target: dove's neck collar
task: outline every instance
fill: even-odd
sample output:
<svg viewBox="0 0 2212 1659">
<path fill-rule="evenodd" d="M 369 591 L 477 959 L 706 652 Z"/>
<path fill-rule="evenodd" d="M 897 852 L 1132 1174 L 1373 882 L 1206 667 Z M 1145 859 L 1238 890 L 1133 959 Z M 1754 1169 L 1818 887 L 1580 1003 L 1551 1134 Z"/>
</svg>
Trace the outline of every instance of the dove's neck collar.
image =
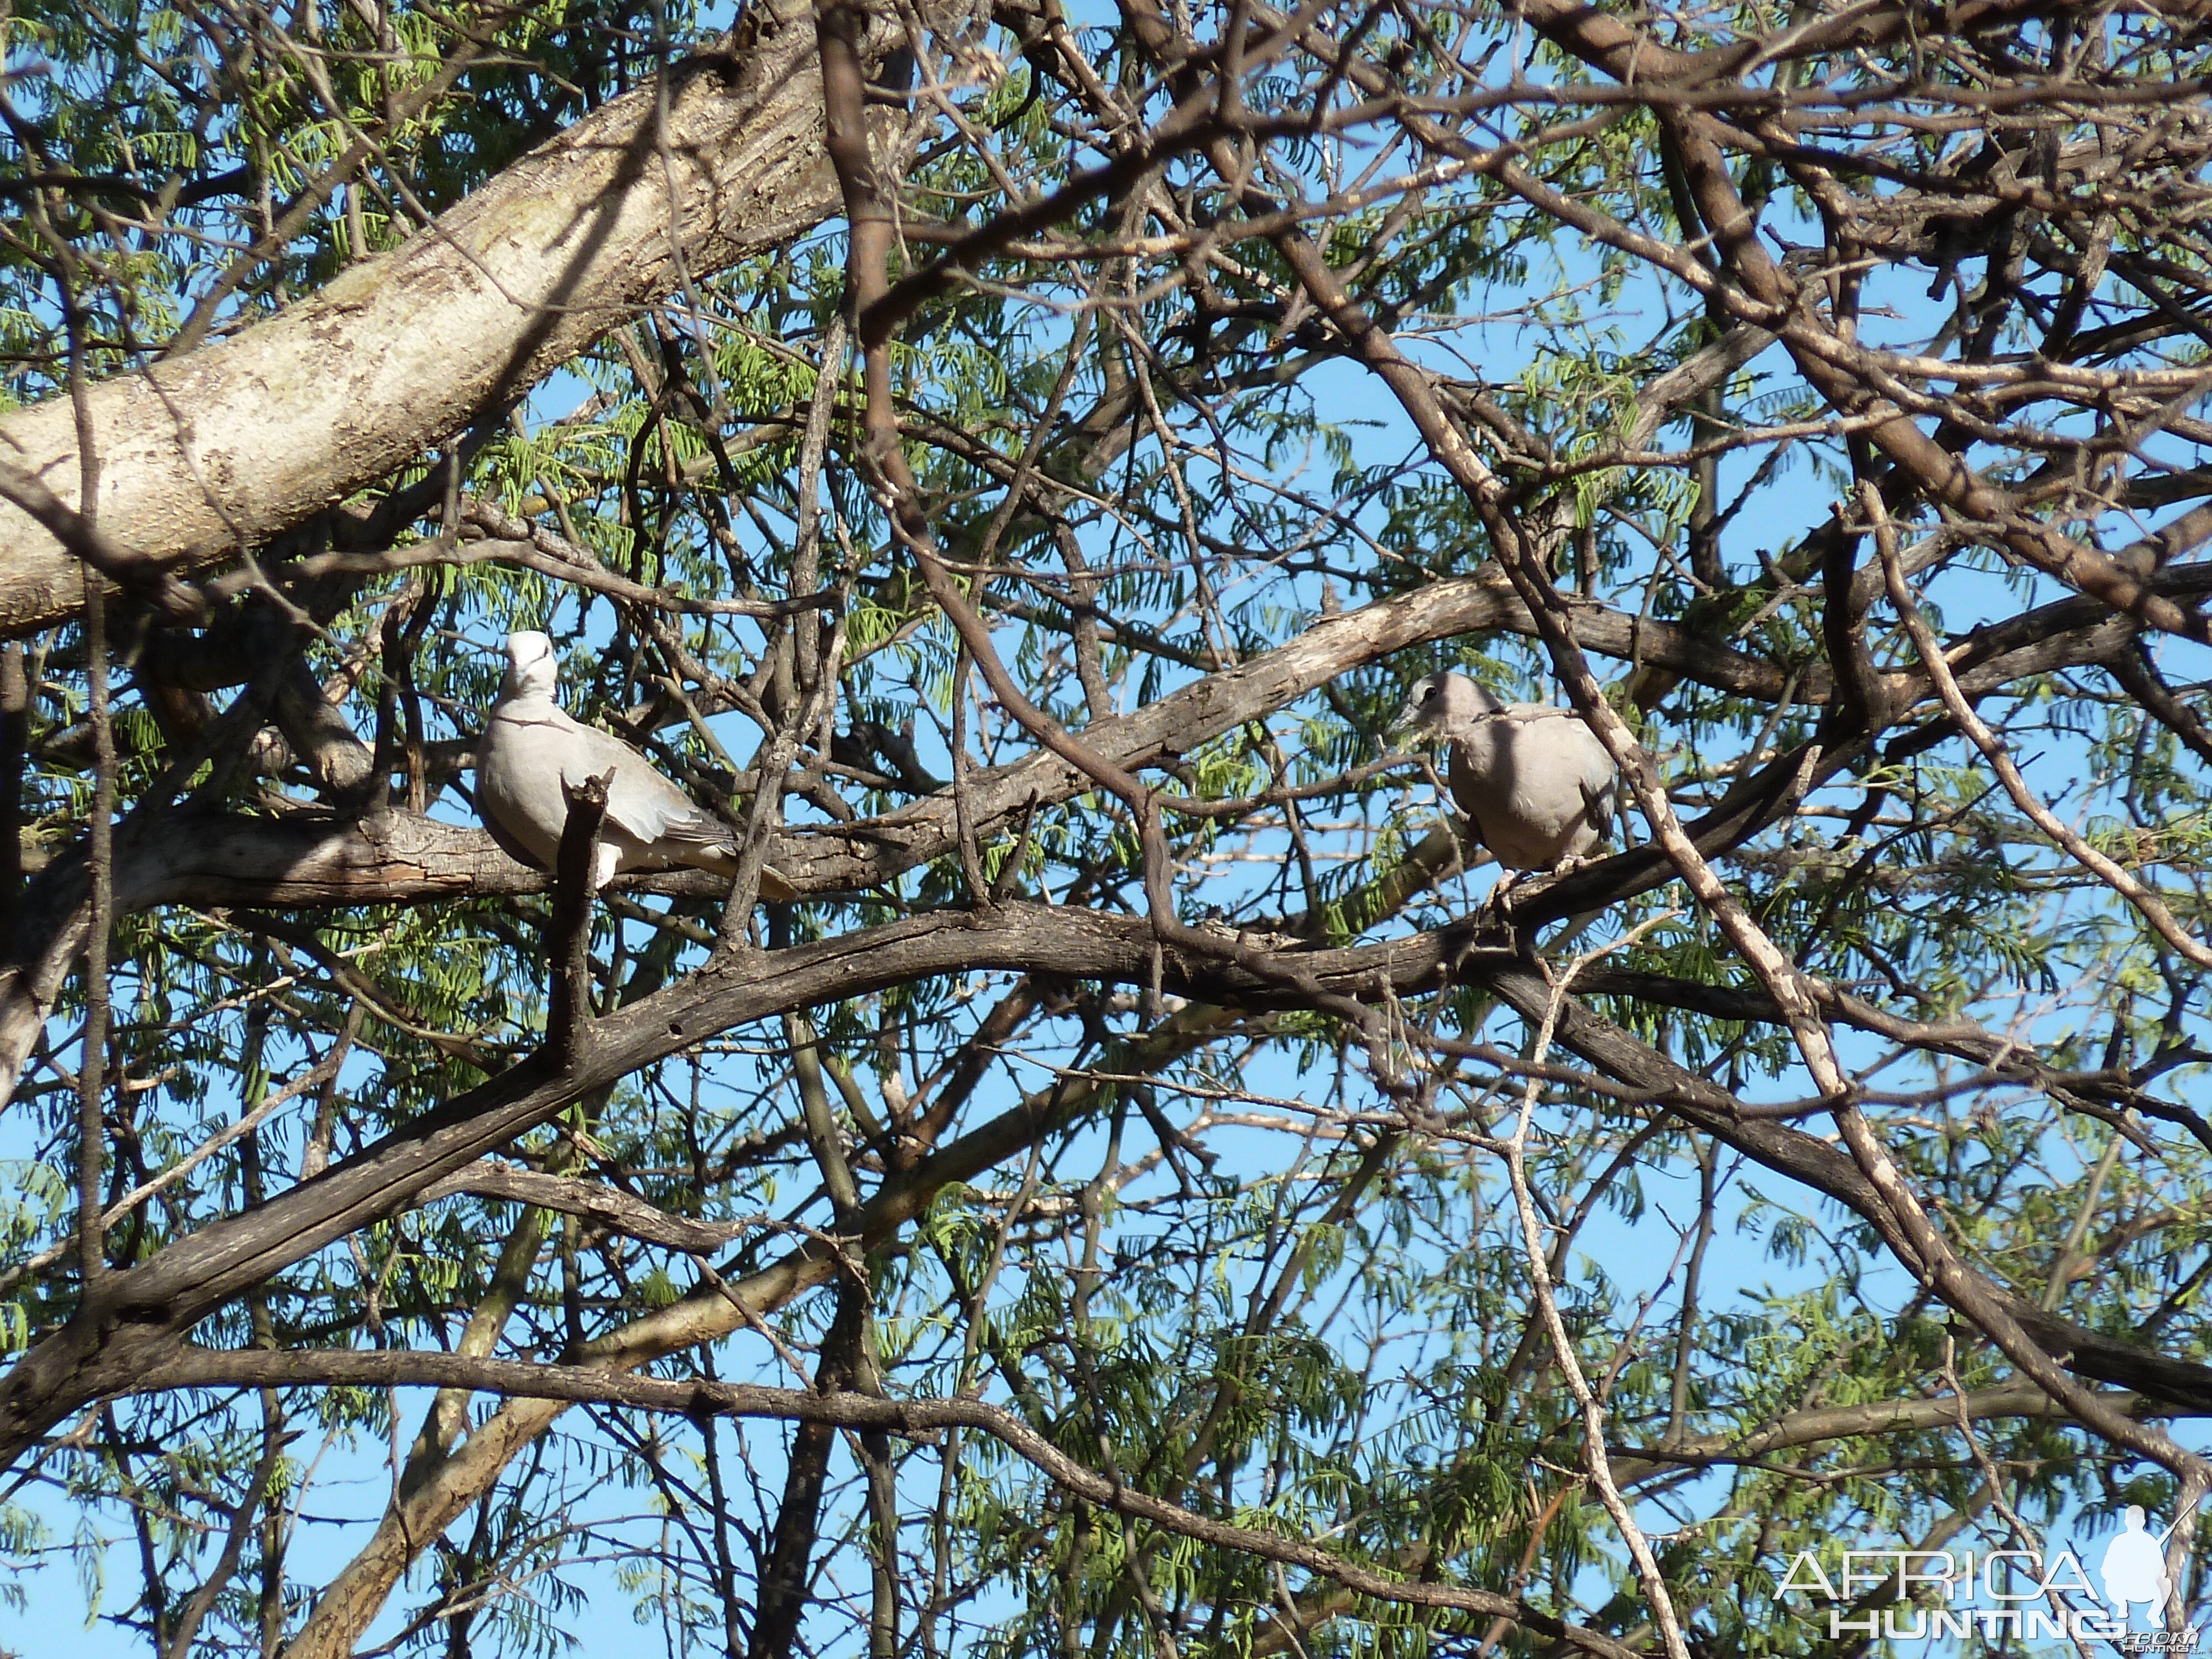
<svg viewBox="0 0 2212 1659">
<path fill-rule="evenodd" d="M 1500 702 L 1493 694 L 1470 677 L 1455 672 L 1446 674 L 1441 684 L 1440 711 L 1435 725 L 1448 737 L 1456 738 L 1465 738 L 1509 712 L 1508 706 Z"/>
<path fill-rule="evenodd" d="M 510 664 L 502 679 L 501 700 L 505 702 L 554 702 L 556 696 L 557 676 L 554 664 L 548 659 L 525 665 Z"/>
<path fill-rule="evenodd" d="M 1466 737 L 1498 723 L 1522 726 L 1541 720 L 1578 718 L 1574 710 L 1559 707 L 1532 704 L 1494 705 L 1467 717 L 1457 730 L 1457 735 Z"/>
</svg>

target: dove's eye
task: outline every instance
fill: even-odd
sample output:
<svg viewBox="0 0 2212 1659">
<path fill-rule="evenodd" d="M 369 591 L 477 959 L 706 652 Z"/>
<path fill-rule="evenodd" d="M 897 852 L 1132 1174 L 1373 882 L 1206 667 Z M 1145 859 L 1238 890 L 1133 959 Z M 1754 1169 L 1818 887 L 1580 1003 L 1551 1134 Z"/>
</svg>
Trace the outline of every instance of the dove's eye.
<svg viewBox="0 0 2212 1659">
<path fill-rule="evenodd" d="M 1425 690 L 1423 694 L 1424 701 L 1433 701 L 1437 696 L 1441 689 L 1438 684 L 1432 683 Z"/>
</svg>

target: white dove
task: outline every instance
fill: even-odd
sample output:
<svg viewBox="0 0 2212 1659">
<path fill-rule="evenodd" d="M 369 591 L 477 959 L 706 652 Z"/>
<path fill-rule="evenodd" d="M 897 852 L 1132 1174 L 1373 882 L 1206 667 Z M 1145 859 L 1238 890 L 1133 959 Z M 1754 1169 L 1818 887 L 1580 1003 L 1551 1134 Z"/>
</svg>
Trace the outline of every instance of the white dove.
<svg viewBox="0 0 2212 1659">
<path fill-rule="evenodd" d="M 568 810 L 562 789 L 613 771 L 592 883 L 595 890 L 617 872 L 690 866 L 733 878 L 738 851 L 731 828 L 705 811 L 629 744 L 568 716 L 556 702 L 557 671 L 551 641 L 540 631 L 511 633 L 506 642 L 507 668 L 477 752 L 477 807 L 488 831 L 513 856 L 553 870 Z M 759 891 L 763 898 L 785 902 L 797 896 L 783 876 L 764 866 Z"/>
<path fill-rule="evenodd" d="M 1500 878 L 1500 895 L 1519 871 L 1563 869 L 1587 854 L 1607 837 L 1614 817 L 1618 774 L 1611 757 L 1589 727 L 1571 709 L 1533 703 L 1504 704 L 1466 674 L 1449 672 L 1418 680 L 1389 732 L 1442 738 L 1449 742 L 1450 792 L 1480 841 L 1509 873 Z"/>
</svg>

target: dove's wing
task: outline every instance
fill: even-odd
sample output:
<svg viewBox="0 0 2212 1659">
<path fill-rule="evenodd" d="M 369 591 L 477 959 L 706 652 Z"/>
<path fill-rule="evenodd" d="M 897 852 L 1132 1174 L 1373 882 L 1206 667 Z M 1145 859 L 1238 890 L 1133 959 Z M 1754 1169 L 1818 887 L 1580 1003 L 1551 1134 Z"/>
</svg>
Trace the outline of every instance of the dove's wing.
<svg viewBox="0 0 2212 1659">
<path fill-rule="evenodd" d="M 1520 703 L 1486 717 L 1454 743 L 1451 758 L 1452 792 L 1486 847 L 1510 869 L 1541 869 L 1586 852 L 1602 840 L 1611 823 L 1616 782 L 1612 759 L 1586 725 L 1571 711 L 1542 705 Z"/>
<path fill-rule="evenodd" d="M 728 851 L 732 839 L 730 830 L 698 805 L 689 795 L 660 773 L 646 756 L 620 738 L 563 716 L 567 739 L 561 757 L 562 775 L 571 786 L 611 771 L 606 823 L 646 848 L 719 844 Z"/>
<path fill-rule="evenodd" d="M 644 754 L 612 735 L 574 720 L 548 701 L 503 703 L 494 709 L 478 757 L 478 802 L 488 823 L 526 850 L 535 862 L 552 868 L 568 812 L 562 784 L 571 787 L 612 772 L 602 842 L 614 855 L 614 869 L 628 870 L 691 866 L 728 877 L 736 872 L 736 839 L 732 831 L 659 771 Z M 796 896 L 787 881 L 772 869 L 763 872 L 761 893 L 769 899 L 786 900 Z"/>
</svg>

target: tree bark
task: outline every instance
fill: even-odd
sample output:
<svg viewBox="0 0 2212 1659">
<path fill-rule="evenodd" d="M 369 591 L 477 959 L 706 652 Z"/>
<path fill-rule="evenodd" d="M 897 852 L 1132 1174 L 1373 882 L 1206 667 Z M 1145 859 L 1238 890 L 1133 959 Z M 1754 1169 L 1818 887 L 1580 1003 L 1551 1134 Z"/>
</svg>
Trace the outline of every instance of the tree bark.
<svg viewBox="0 0 2212 1659">
<path fill-rule="evenodd" d="M 349 270 L 310 298 L 229 339 L 93 387 L 90 410 L 101 458 L 99 520 L 133 556 L 176 571 L 210 566 L 302 521 L 521 396 L 546 373 L 660 296 L 806 230 L 836 209 L 838 192 L 824 153 L 812 13 L 791 0 L 762 0 L 721 47 L 671 66 L 665 130 L 655 119 L 656 87 L 641 85 L 519 161 L 397 250 Z M 0 499 L 0 639 L 53 627 L 82 608 L 82 562 L 15 503 Z M 77 435 L 69 400 L 58 398 L 0 419 L 0 455 L 77 508 Z M 887 21 L 870 35 L 872 64 L 902 32 Z"/>
</svg>

